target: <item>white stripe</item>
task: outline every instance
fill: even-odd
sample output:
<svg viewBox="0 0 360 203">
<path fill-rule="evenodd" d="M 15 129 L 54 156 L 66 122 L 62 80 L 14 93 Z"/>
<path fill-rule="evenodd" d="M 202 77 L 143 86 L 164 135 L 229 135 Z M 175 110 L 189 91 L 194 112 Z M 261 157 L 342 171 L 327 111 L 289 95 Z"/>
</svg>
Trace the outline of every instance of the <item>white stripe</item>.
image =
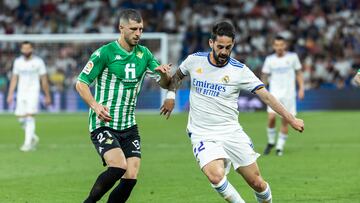
<svg viewBox="0 0 360 203">
<path fill-rule="evenodd" d="M 103 72 L 103 74 L 101 78 L 100 85 L 100 97 L 99 104 L 103 104 L 101 103 L 104 102 L 104 95 L 106 83 L 106 79 L 108 75 L 108 70 L 106 67 Z M 99 128 L 100 126 L 100 119 L 97 118 L 97 115 L 96 118 L 96 128 Z"/>
<path fill-rule="evenodd" d="M 133 89 L 133 98 L 130 104 L 131 107 L 130 108 L 129 112 L 133 111 L 134 109 L 133 105 L 135 105 L 135 103 L 137 96 L 136 97 L 137 91 L 139 86 Z M 129 126 L 131 123 L 134 117 L 132 116 L 131 116 L 128 121 L 127 125 Z"/>
<path fill-rule="evenodd" d="M 128 108 L 123 108 L 122 116 L 121 129 L 124 129 L 125 128 L 125 124 L 126 116 L 127 112 L 126 114 Z M 124 107 L 129 105 L 130 94 L 130 90 L 126 90 L 126 98 L 124 103 Z"/>
<path fill-rule="evenodd" d="M 95 85 L 96 83 L 95 88 L 95 96 L 94 96 L 96 100 L 98 93 L 97 88 L 96 87 L 98 83 L 98 78 L 95 79 Z M 94 126 L 92 126 L 92 119 L 90 119 L 89 122 L 89 129 L 91 132 Z M 92 115 L 90 114 L 92 110 L 93 109 L 89 108 L 89 117 Z"/>
<path fill-rule="evenodd" d="M 114 74 L 111 74 L 111 79 L 109 87 L 108 99 L 106 105 L 109 109 L 110 109 L 112 101 L 114 98 L 114 91 L 115 87 L 116 77 Z M 106 121 L 105 126 L 109 126 L 110 124 L 110 122 L 107 122 Z"/>
<path fill-rule="evenodd" d="M 119 87 L 118 91 L 119 91 L 117 99 L 115 108 L 114 113 L 114 124 L 113 128 L 116 129 L 117 129 L 119 120 L 119 116 L 120 112 L 119 113 L 122 98 L 123 94 L 123 89 L 124 87 L 122 82 L 121 81 Z"/>
</svg>

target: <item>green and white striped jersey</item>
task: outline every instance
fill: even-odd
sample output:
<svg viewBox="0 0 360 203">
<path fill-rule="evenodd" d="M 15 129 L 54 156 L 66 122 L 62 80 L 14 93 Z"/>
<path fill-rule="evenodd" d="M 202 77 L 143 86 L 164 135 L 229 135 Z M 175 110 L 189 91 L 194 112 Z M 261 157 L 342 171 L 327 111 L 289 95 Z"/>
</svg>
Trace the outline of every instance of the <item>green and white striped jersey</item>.
<svg viewBox="0 0 360 203">
<path fill-rule="evenodd" d="M 90 132 L 102 126 L 106 126 L 116 130 L 122 130 L 130 127 L 136 125 L 135 114 L 135 109 L 137 100 L 137 96 L 140 91 L 146 73 L 150 73 L 159 80 L 161 75 L 153 70 L 160 65 L 148 48 L 137 44 L 130 53 L 121 47 L 117 40 L 101 47 L 92 54 L 88 62 L 78 77 L 78 80 L 89 85 L 94 81 L 96 82 L 95 91 L 95 100 L 100 104 L 108 107 L 110 111 L 111 121 L 106 123 L 98 119 L 96 114 L 90 107 L 89 114 L 89 128 Z"/>
</svg>

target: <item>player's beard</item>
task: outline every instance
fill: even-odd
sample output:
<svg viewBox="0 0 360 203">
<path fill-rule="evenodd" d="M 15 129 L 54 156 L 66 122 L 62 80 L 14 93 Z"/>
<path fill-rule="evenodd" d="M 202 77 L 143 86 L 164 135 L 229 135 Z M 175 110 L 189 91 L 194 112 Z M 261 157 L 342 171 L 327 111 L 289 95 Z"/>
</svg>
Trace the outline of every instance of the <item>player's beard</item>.
<svg viewBox="0 0 360 203">
<path fill-rule="evenodd" d="M 227 55 L 220 55 L 216 54 L 216 53 L 213 49 L 213 54 L 216 64 L 216 65 L 220 66 L 224 65 L 228 62 L 229 58 L 229 56 Z"/>
<path fill-rule="evenodd" d="M 129 46 L 133 47 L 137 45 L 140 39 L 137 39 L 137 40 L 133 38 L 132 39 L 128 38 L 125 38 L 125 40 Z"/>
<path fill-rule="evenodd" d="M 28 52 L 30 53 L 22 53 L 25 58 L 28 59 L 32 56 L 32 52 Z"/>
</svg>

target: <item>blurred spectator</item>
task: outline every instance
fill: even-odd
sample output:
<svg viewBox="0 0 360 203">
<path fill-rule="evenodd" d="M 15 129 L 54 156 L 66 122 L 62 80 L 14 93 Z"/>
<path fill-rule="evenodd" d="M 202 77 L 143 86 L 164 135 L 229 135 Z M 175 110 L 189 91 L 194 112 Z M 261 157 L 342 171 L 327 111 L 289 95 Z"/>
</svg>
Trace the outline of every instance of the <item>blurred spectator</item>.
<svg viewBox="0 0 360 203">
<path fill-rule="evenodd" d="M 289 0 L 285 1 L 267 0 L 204 0 L 200 1 L 190 0 L 78 0 L 67 1 L 63 0 L 2 0 L 0 4 L 0 34 L 16 34 L 27 33 L 31 34 L 52 33 L 108 33 L 117 32 L 118 15 L 122 8 L 132 8 L 140 10 L 144 18 L 145 32 L 165 32 L 179 35 L 181 47 L 179 61 L 192 52 L 207 51 L 207 46 L 211 25 L 216 21 L 226 18 L 233 22 L 237 30 L 236 42 L 233 56 L 249 65 L 257 75 L 265 56 L 271 52 L 271 41 L 275 35 L 281 35 L 289 40 L 292 45 L 289 49 L 298 53 L 304 66 L 308 88 L 318 87 L 341 88 L 348 87 L 349 79 L 359 67 L 360 61 L 360 0 L 334 0 L 330 1 L 318 0 Z M 48 60 L 54 63 L 54 73 L 63 72 L 67 81 L 73 81 L 67 78 L 81 70 L 89 50 L 82 47 L 78 51 L 83 53 L 71 53 L 61 50 L 57 58 L 51 59 L 51 55 L 45 53 Z M 0 45 L 0 65 L 7 65 L 7 71 L 9 65 L 6 61 L 11 57 L 10 53 L 3 53 L 7 46 Z M 65 88 L 69 85 L 65 82 Z"/>
</svg>

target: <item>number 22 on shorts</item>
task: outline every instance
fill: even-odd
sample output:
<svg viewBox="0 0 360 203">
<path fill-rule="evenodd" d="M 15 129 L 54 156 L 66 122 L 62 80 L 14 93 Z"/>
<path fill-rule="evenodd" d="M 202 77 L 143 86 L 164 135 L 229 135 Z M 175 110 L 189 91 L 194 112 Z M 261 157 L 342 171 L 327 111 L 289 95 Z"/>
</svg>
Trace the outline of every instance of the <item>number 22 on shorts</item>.
<svg viewBox="0 0 360 203">
<path fill-rule="evenodd" d="M 199 144 L 196 145 L 193 150 L 194 154 L 194 155 L 197 159 L 198 154 L 205 149 L 205 147 L 203 141 L 200 141 Z"/>
</svg>

